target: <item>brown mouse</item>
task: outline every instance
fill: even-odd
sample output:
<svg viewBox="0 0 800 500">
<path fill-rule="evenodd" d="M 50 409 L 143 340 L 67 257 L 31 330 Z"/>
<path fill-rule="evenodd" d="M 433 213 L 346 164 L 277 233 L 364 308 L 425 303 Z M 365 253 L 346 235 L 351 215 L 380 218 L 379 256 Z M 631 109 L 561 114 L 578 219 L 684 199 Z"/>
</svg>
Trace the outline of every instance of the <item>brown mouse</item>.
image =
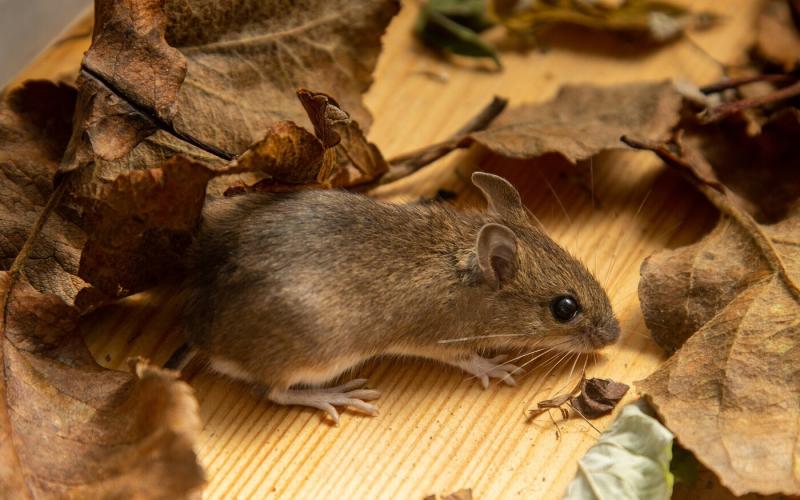
<svg viewBox="0 0 800 500">
<path fill-rule="evenodd" d="M 435 359 L 458 367 L 478 377 L 486 388 L 491 376 L 513 385 L 516 366 L 481 354 L 553 347 L 563 351 L 589 352 L 616 341 L 620 329 L 604 289 L 580 262 L 555 243 L 528 215 L 515 188 L 501 177 L 476 171 L 471 179 L 488 200 L 487 212 L 457 211 L 443 204 L 389 204 L 343 190 L 307 190 L 289 193 L 244 195 L 212 202 L 206 207 L 200 232 L 190 252 L 185 316 L 190 346 L 204 353 L 215 371 L 268 388 L 268 398 L 276 403 L 305 405 L 325 410 L 338 422 L 337 406 L 348 406 L 373 415 L 378 410 L 366 401 L 378 398 L 379 392 L 365 389 L 362 378 L 334 388 L 319 387 L 368 359 L 383 355 L 406 355 Z"/>
</svg>

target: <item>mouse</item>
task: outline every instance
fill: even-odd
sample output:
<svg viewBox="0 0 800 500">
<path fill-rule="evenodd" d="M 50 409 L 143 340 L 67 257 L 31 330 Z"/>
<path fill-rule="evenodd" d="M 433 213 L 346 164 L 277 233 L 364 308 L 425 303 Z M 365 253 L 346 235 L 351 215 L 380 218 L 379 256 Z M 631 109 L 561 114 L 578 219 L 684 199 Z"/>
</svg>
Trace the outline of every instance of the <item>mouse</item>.
<svg viewBox="0 0 800 500">
<path fill-rule="evenodd" d="M 188 252 L 184 316 L 188 346 L 206 359 L 213 371 L 263 388 L 267 398 L 276 404 L 305 406 L 323 410 L 338 424 L 340 407 L 376 416 L 379 391 L 368 388 L 364 378 L 329 387 L 334 380 L 372 358 L 395 355 L 428 358 L 456 367 L 476 377 L 486 389 L 493 378 L 513 386 L 518 366 L 508 362 L 508 353 L 549 349 L 573 353 L 593 352 L 617 341 L 621 331 L 606 292 L 587 268 L 546 234 L 541 224 L 530 214 L 514 186 L 500 176 L 476 171 L 470 178 L 486 199 L 486 210 L 459 210 L 445 203 L 389 203 L 344 190 L 304 190 L 276 193 L 254 193 L 208 201 L 204 209 L 198 233 Z"/>
</svg>

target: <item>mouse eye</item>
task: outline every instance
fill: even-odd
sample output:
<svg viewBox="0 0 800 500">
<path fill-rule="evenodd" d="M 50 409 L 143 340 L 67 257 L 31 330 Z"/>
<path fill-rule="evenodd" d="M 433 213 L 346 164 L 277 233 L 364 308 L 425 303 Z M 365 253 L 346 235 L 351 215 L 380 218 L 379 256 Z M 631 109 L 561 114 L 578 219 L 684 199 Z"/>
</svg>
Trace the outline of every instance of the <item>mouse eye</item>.
<svg viewBox="0 0 800 500">
<path fill-rule="evenodd" d="M 555 319 L 560 322 L 568 322 L 576 316 L 580 309 L 577 299 L 570 295 L 563 295 L 557 297 L 551 301 L 550 308 Z"/>
</svg>

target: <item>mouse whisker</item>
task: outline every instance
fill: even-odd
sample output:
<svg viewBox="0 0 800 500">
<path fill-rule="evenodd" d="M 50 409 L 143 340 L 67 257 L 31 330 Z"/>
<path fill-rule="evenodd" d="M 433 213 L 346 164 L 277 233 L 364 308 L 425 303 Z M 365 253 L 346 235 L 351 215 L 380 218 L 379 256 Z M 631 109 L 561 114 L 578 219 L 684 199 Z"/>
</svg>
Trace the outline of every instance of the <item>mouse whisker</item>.
<svg viewBox="0 0 800 500">
<path fill-rule="evenodd" d="M 461 342 L 472 340 L 491 338 L 506 337 L 512 337 L 525 336 L 528 334 L 521 333 L 516 334 L 495 334 L 465 337 L 450 339 L 439 340 L 437 343 L 442 344 Z"/>
<path fill-rule="evenodd" d="M 623 241 L 627 242 L 632 232 L 630 229 L 629 232 L 622 238 L 618 239 L 609 265 L 607 269 L 605 278 L 604 279 L 604 288 L 607 288 L 608 281 L 611 275 L 611 272 L 615 264 L 620 246 Z M 636 219 L 639 215 L 652 192 L 652 188 L 647 191 L 632 219 Z"/>
<path fill-rule="evenodd" d="M 547 177 L 539 170 L 536 170 L 543 179 L 547 185 L 549 189 L 567 220 L 570 226 L 570 227 L 574 227 L 572 219 L 566 209 L 559 196 Z M 575 242 L 576 249 L 578 254 L 580 254 L 580 250 L 579 239 L 580 228 L 576 231 Z"/>
<path fill-rule="evenodd" d="M 528 333 L 496 333 L 498 334 L 486 335 L 476 335 L 473 337 L 460 337 L 456 339 L 449 339 L 439 340 L 436 344 L 451 344 L 455 342 L 465 342 L 469 340 L 488 339 L 500 337 L 524 337 Z"/>
<path fill-rule="evenodd" d="M 560 354 L 560 351 L 556 349 L 558 347 L 571 341 L 571 339 L 567 339 L 550 347 L 544 351 L 527 361 L 515 370 L 515 372 L 521 370 L 526 366 L 532 363 L 538 359 L 550 353 L 555 352 L 554 356 L 553 356 L 546 361 L 549 362 Z"/>
<path fill-rule="evenodd" d="M 569 376 L 568 374 L 565 384 L 556 393 L 560 393 L 564 390 L 571 385 L 570 382 L 572 378 L 575 368 L 580 357 L 581 353 L 574 353 L 575 355 L 574 360 L 570 369 Z"/>
<path fill-rule="evenodd" d="M 521 371 L 524 367 L 545 355 L 556 350 L 557 347 L 570 341 L 572 339 L 568 339 L 551 346 L 534 349 L 530 351 L 504 362 L 505 365 L 530 355 L 535 355 L 532 359 L 527 361 L 519 367 L 517 367 L 501 379 L 502 380 Z M 485 372 L 469 378 L 477 378 L 487 374 L 489 372 Z"/>
<path fill-rule="evenodd" d="M 552 362 L 552 367 L 546 372 L 543 378 L 544 379 L 552 372 L 561 365 L 562 361 L 572 354 L 569 350 L 559 357 L 555 356 L 542 365 L 542 368 L 549 366 Z M 552 360 L 555 359 L 555 362 Z"/>
</svg>

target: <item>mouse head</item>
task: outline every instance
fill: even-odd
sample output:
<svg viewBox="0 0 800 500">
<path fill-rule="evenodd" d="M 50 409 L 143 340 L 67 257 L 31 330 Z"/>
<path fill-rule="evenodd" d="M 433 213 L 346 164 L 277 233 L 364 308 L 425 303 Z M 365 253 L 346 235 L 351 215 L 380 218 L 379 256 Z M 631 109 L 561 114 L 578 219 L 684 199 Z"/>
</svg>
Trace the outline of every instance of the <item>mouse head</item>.
<svg viewBox="0 0 800 500">
<path fill-rule="evenodd" d="M 481 284 L 489 289 L 491 315 L 497 324 L 509 325 L 517 333 L 525 333 L 523 346 L 552 347 L 565 351 L 584 352 L 593 351 L 616 341 L 620 331 L 606 292 L 583 264 L 558 245 L 544 233 L 540 224 L 529 216 L 516 189 L 502 177 L 482 172 L 475 172 L 471 180 L 484 194 L 488 203 L 489 222 L 480 227 L 475 246 L 475 273 Z"/>
</svg>

